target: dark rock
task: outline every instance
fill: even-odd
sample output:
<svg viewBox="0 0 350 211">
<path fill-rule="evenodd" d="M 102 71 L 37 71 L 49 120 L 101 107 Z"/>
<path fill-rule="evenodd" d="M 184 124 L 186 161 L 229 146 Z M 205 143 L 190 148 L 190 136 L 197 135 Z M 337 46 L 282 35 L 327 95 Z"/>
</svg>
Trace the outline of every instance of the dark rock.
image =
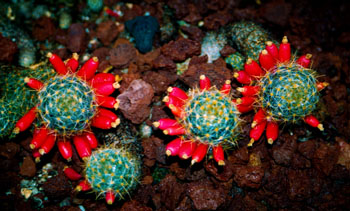
<svg viewBox="0 0 350 211">
<path fill-rule="evenodd" d="M 226 57 L 236 52 L 236 50 L 230 46 L 229 45 L 225 45 L 220 51 L 221 56 Z"/>
<path fill-rule="evenodd" d="M 192 4 L 188 4 L 188 7 L 189 13 L 183 20 L 191 24 L 196 25 L 202 18 L 198 10 L 197 9 L 196 5 Z"/>
<path fill-rule="evenodd" d="M 289 3 L 284 2 L 284 1 L 276 0 L 262 5 L 264 6 L 260 9 L 260 11 L 262 16 L 268 21 L 283 27 L 288 23 L 289 16 L 292 8 L 292 5 Z"/>
<path fill-rule="evenodd" d="M 152 208 L 146 206 L 141 204 L 137 201 L 136 200 L 133 200 L 125 202 L 120 210 L 123 211 L 152 211 Z"/>
<path fill-rule="evenodd" d="M 51 18 L 43 16 L 35 21 L 34 24 L 32 33 L 34 38 L 35 38 L 39 41 L 45 41 L 46 39 L 53 40 L 54 36 L 56 32 L 56 28 Z"/>
<path fill-rule="evenodd" d="M 161 163 L 165 164 L 165 145 L 163 144 L 163 140 L 160 139 L 153 136 L 150 138 L 148 138 L 142 139 L 142 145 L 144 150 L 144 154 L 146 158 L 154 160 L 156 160 Z"/>
<path fill-rule="evenodd" d="M 200 28 L 193 26 L 181 26 L 181 30 L 185 32 L 188 35 L 189 39 L 193 40 L 200 43 L 203 37 L 204 37 L 204 33 L 203 32 Z"/>
<path fill-rule="evenodd" d="M 20 168 L 20 172 L 19 173 L 23 176 L 31 177 L 35 176 L 36 170 L 35 162 L 33 160 L 31 156 L 28 156 L 23 159 L 23 162 Z"/>
<path fill-rule="evenodd" d="M 298 149 L 299 153 L 308 159 L 312 159 L 314 155 L 316 148 L 316 140 L 307 140 L 309 141 L 299 143 L 298 145 Z"/>
<path fill-rule="evenodd" d="M 227 181 L 231 178 L 234 173 L 235 166 L 232 162 L 225 160 L 225 164 L 223 167 L 219 167 L 213 159 L 205 164 L 205 167 L 206 171 L 213 175 L 214 177 L 220 181 Z"/>
<path fill-rule="evenodd" d="M 237 186 L 242 187 L 259 188 L 260 187 L 264 174 L 264 169 L 261 168 L 261 166 L 236 166 L 235 172 L 234 175 L 234 181 L 239 185 Z"/>
<path fill-rule="evenodd" d="M 130 63 L 135 61 L 136 59 L 137 52 L 135 48 L 130 44 L 120 44 L 115 48 L 111 49 L 109 53 L 110 59 L 110 64 L 115 67 L 120 69 L 128 67 Z"/>
<path fill-rule="evenodd" d="M 110 49 L 106 47 L 103 47 L 95 49 L 92 53 L 92 57 L 96 57 L 98 58 L 100 62 L 104 60 L 106 60 L 106 59 L 109 55 Z"/>
<path fill-rule="evenodd" d="M 97 28 L 97 38 L 106 46 L 112 43 L 112 41 L 118 36 L 119 30 L 118 32 L 118 27 L 115 22 L 111 20 L 107 20 L 107 21 L 100 23 Z"/>
<path fill-rule="evenodd" d="M 324 174 L 329 175 L 333 168 L 336 163 L 337 163 L 339 154 L 340 151 L 339 146 L 330 146 L 325 144 L 321 142 L 320 145 L 315 152 L 314 158 L 312 161 L 312 162 L 316 169 L 323 172 Z"/>
<path fill-rule="evenodd" d="M 131 120 L 132 123 L 137 124 L 141 123 L 149 116 L 150 112 L 150 108 L 149 106 L 151 102 L 152 98 L 154 94 L 154 91 L 151 85 L 147 83 L 140 79 L 133 81 L 125 91 L 116 98 L 121 101 L 120 102 L 119 108 L 127 119 Z"/>
<path fill-rule="evenodd" d="M 169 43 L 164 45 L 161 49 L 162 53 L 174 61 L 180 62 L 185 60 L 186 59 L 195 55 L 199 55 L 201 51 L 201 47 L 200 43 L 189 39 L 180 38 L 179 40 L 169 42 Z"/>
<path fill-rule="evenodd" d="M 160 196 L 161 202 L 166 208 L 170 210 L 174 210 L 177 206 L 180 200 L 181 200 L 181 196 L 186 189 L 185 187 L 186 186 L 181 184 L 176 181 L 176 177 L 172 175 L 167 175 L 157 186 L 157 192 L 161 194 Z"/>
<path fill-rule="evenodd" d="M 307 159 L 303 156 L 298 153 L 295 153 L 293 157 L 291 162 L 291 166 L 296 169 L 300 169 L 309 168 L 311 167 L 311 161 Z"/>
<path fill-rule="evenodd" d="M 11 41 L 11 39 L 4 37 L 3 37 L 0 32 L 0 47 L 1 45 L 0 52 L 0 61 L 3 62 L 12 62 L 13 58 L 15 54 L 18 50 L 16 43 Z"/>
<path fill-rule="evenodd" d="M 276 163 L 283 165 L 288 165 L 292 159 L 292 158 L 297 147 L 297 141 L 296 143 L 297 137 L 295 136 L 291 136 L 286 134 L 279 137 L 279 140 L 273 145 L 272 150 L 272 156 Z"/>
<path fill-rule="evenodd" d="M 154 50 L 145 54 L 139 54 L 137 58 L 136 65 L 137 63 L 137 71 L 141 73 L 147 71 L 152 70 L 153 68 L 153 61 L 160 55 L 161 51 L 160 47 L 159 49 Z"/>
<path fill-rule="evenodd" d="M 189 11 L 187 5 L 187 1 L 185 0 L 171 0 L 169 1 L 168 2 L 168 6 L 171 8 L 175 10 L 175 17 L 178 19 L 180 19 L 188 15 Z"/>
<path fill-rule="evenodd" d="M 190 197 L 196 210 L 215 210 L 217 209 L 224 203 L 225 199 L 225 195 L 224 191 L 220 186 L 219 188 L 215 187 L 214 187 L 212 183 L 206 180 L 190 183 L 187 190 Z"/>
<path fill-rule="evenodd" d="M 176 64 L 169 58 L 163 55 L 159 55 L 156 59 L 152 61 L 153 67 L 156 69 L 160 69 L 172 71 L 176 70 Z"/>
<path fill-rule="evenodd" d="M 20 146 L 17 144 L 12 142 L 8 142 L 3 145 L 0 145 L 0 156 L 2 156 L 8 159 L 12 159 L 20 150 Z"/>
<path fill-rule="evenodd" d="M 170 84 L 171 84 L 170 80 L 165 76 L 156 72 L 152 71 L 147 71 L 142 77 L 143 80 L 152 85 L 153 88 L 156 95 L 160 95 L 164 93 L 167 89 Z"/>
<path fill-rule="evenodd" d="M 225 11 L 219 11 L 219 12 L 212 14 L 204 18 L 204 25 L 207 29 L 212 30 L 216 30 L 230 22 L 232 19 L 232 15 Z"/>
<path fill-rule="evenodd" d="M 289 186 L 288 190 L 288 194 L 290 198 L 291 199 L 300 201 L 310 197 L 312 193 L 312 184 L 310 178 L 305 170 L 293 170 L 289 169 L 287 173 L 288 185 Z"/>
<path fill-rule="evenodd" d="M 72 189 L 72 187 L 66 176 L 62 172 L 55 177 L 53 177 L 47 180 L 42 186 L 46 195 L 47 196 L 52 199 L 58 200 L 61 199 L 65 198 L 69 194 Z"/>
<path fill-rule="evenodd" d="M 141 75 L 137 73 L 136 74 L 130 73 L 126 74 L 122 74 L 123 81 L 122 79 L 121 84 L 121 85 L 119 89 L 120 93 L 122 93 L 129 87 L 132 82 L 133 81 L 141 78 Z M 135 67 L 137 68 L 136 65 L 130 64 L 129 69 L 129 70 Z M 133 71 L 128 71 L 131 72 L 135 72 Z"/>
<path fill-rule="evenodd" d="M 68 49 L 72 52 L 78 52 L 76 53 L 82 52 L 85 50 L 86 46 L 86 35 L 85 30 L 82 24 L 78 23 L 71 24 L 68 30 L 68 36 L 66 45 Z"/>
</svg>

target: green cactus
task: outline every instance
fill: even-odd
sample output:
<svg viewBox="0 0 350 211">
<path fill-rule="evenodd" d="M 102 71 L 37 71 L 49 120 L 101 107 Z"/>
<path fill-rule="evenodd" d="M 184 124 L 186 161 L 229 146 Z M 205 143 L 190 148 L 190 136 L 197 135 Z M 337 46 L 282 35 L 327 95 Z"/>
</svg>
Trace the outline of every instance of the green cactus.
<svg viewBox="0 0 350 211">
<path fill-rule="evenodd" d="M 129 195 L 130 191 L 134 190 L 139 182 L 139 179 L 141 175 L 141 162 L 139 158 L 127 150 L 123 148 L 117 148 L 114 146 L 107 147 L 101 148 L 93 152 L 91 156 L 87 160 L 85 164 L 85 176 L 94 191 L 98 193 L 98 195 L 105 195 L 107 191 L 112 191 L 116 196 L 119 200 L 124 198 L 125 195 Z"/>
<path fill-rule="evenodd" d="M 225 58 L 225 62 L 231 66 L 234 70 L 242 70 L 244 67 L 245 59 L 244 61 L 244 56 L 238 52 L 236 52 L 232 54 Z"/>
<path fill-rule="evenodd" d="M 200 142 L 214 146 L 221 144 L 229 143 L 232 145 L 236 145 L 236 138 L 238 135 L 239 124 L 240 120 L 237 113 L 239 113 L 229 97 L 224 96 L 216 87 L 212 87 L 208 90 L 202 91 L 195 89 L 188 93 L 189 98 L 184 107 L 184 111 L 186 115 L 182 123 L 187 130 L 195 140 L 199 140 Z"/>
<path fill-rule="evenodd" d="M 263 108 L 265 108 L 274 119 L 284 121 L 296 121 L 311 113 L 316 107 L 320 97 L 316 85 L 317 81 L 315 76 L 316 74 L 313 70 L 305 68 L 293 62 L 288 64 L 282 64 L 277 67 L 276 71 L 272 72 L 268 72 L 266 76 L 261 79 L 258 83 L 260 87 L 263 87 L 259 98 Z"/>
<path fill-rule="evenodd" d="M 247 57 L 257 61 L 260 53 L 266 47 L 266 41 L 271 41 L 278 45 L 277 41 L 272 40 L 268 32 L 260 26 L 252 22 L 242 21 L 226 26 L 226 34 L 231 42 L 231 44 L 236 46 L 238 50 L 242 53 Z"/>
<path fill-rule="evenodd" d="M 40 105 L 38 106 L 38 110 L 42 119 L 47 125 L 47 127 L 65 136 L 75 134 L 73 133 L 81 132 L 88 127 L 89 122 L 95 114 L 97 106 L 94 93 L 89 85 L 81 79 L 72 75 L 67 75 L 61 76 L 57 75 L 56 77 L 51 78 L 39 92 L 39 97 Z"/>
<path fill-rule="evenodd" d="M 36 78 L 44 82 L 56 74 L 45 62 L 32 68 L 25 68 L 17 67 L 6 65 L 0 66 L 0 134 L 0 138 L 8 137 L 13 138 L 15 134 L 11 134 L 14 128 L 17 121 L 27 112 L 34 106 L 39 103 L 37 96 L 37 92 L 34 90 L 28 87 L 24 81 L 24 78 L 27 77 Z"/>
</svg>

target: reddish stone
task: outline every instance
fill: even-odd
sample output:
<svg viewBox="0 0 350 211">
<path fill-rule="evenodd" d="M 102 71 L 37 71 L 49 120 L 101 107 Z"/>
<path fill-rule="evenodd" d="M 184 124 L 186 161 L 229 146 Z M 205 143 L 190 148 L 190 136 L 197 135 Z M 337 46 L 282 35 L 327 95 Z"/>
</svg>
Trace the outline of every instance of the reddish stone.
<svg viewBox="0 0 350 211">
<path fill-rule="evenodd" d="M 180 62 L 185 60 L 186 59 L 195 55 L 199 55 L 201 51 L 201 47 L 200 43 L 189 39 L 180 38 L 179 40 L 169 42 L 169 43 L 164 45 L 161 49 L 162 53 L 166 56 L 175 61 Z"/>
<path fill-rule="evenodd" d="M 117 37 L 119 32 L 118 29 L 118 28 L 115 22 L 111 20 L 106 20 L 108 21 L 103 22 L 98 25 L 97 32 L 97 38 L 106 46 L 112 43 L 113 40 Z"/>
</svg>

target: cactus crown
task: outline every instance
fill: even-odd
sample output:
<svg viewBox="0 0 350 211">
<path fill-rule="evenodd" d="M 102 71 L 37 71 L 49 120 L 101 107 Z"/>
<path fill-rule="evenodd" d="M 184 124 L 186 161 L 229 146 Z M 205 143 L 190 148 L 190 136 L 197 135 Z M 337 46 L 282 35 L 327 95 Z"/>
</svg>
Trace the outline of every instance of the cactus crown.
<svg viewBox="0 0 350 211">
<path fill-rule="evenodd" d="M 39 99 L 40 103 L 38 109 L 41 117 L 48 127 L 49 128 L 55 130 L 61 134 L 66 135 L 70 135 L 74 133 L 81 132 L 88 127 L 89 121 L 95 114 L 97 105 L 95 101 L 95 95 L 90 86 L 82 80 L 72 75 L 66 75 L 64 76 L 58 76 L 51 78 L 39 92 Z"/>
<path fill-rule="evenodd" d="M 91 185 L 92 189 L 101 194 L 105 193 L 108 191 L 114 192 L 119 200 L 121 199 L 132 190 L 135 189 L 138 183 L 138 180 L 141 174 L 141 164 L 139 158 L 135 156 L 128 151 L 122 148 L 110 147 L 105 147 L 97 150 L 93 152 L 86 162 L 85 172 L 86 178 Z"/>
<path fill-rule="evenodd" d="M 207 55 L 208 57 L 208 63 L 212 63 L 213 61 L 218 59 L 221 55 L 220 52 L 225 45 L 227 44 L 227 40 L 222 30 L 218 33 L 214 31 L 208 32 L 203 39 L 201 43 L 201 55 Z"/>
<path fill-rule="evenodd" d="M 315 109 L 319 99 L 319 93 L 317 90 L 316 83 L 315 72 L 310 69 L 305 68 L 293 62 L 289 64 L 280 64 L 275 71 L 269 72 L 259 82 L 259 86 L 263 88 L 260 94 L 260 101 L 263 107 L 268 111 L 270 116 L 277 120 L 290 121 L 296 121 L 309 114 Z"/>
<path fill-rule="evenodd" d="M 226 140 L 235 145 L 235 138 L 238 134 L 238 128 L 239 122 L 238 113 L 235 106 L 231 101 L 230 98 L 221 93 L 216 87 L 212 87 L 208 90 L 201 91 L 198 89 L 194 89 L 188 93 L 189 98 L 185 105 L 185 111 L 186 115 L 182 123 L 193 138 L 201 142 L 211 145 L 216 146 L 222 143 Z"/>
</svg>

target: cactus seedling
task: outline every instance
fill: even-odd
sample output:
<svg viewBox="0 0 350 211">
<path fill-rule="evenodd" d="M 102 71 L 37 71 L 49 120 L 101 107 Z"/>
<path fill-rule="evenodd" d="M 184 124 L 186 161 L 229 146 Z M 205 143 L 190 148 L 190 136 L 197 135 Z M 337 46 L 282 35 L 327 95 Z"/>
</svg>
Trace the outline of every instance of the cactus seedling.
<svg viewBox="0 0 350 211">
<path fill-rule="evenodd" d="M 271 42 L 267 42 L 266 48 L 262 50 L 259 56 L 259 61 L 260 65 L 252 59 L 248 59 L 244 66 L 244 70 L 234 73 L 237 80 L 245 86 L 236 89 L 242 93 L 243 97 L 236 101 L 238 109 L 242 112 L 247 112 L 253 109 L 253 105 L 260 107 L 254 117 L 250 134 L 251 139 L 248 146 L 252 146 L 253 143 L 259 139 L 266 128 L 266 136 L 270 145 L 278 138 L 278 122 L 293 122 L 303 120 L 312 127 L 317 127 L 322 131 L 323 127 L 316 118 L 311 114 L 319 100 L 319 91 L 329 84 L 318 82 L 316 78 L 316 72 L 309 68 L 311 60 L 311 54 L 306 54 L 298 58 L 292 58 L 290 44 L 285 36 L 279 48 Z"/>
<path fill-rule="evenodd" d="M 224 165 L 224 157 L 223 146 L 236 145 L 236 138 L 238 134 L 240 120 L 238 116 L 239 112 L 231 99 L 230 94 L 231 85 L 228 79 L 220 91 L 214 86 L 210 86 L 210 79 L 203 75 L 200 78 L 200 88 L 195 88 L 187 93 L 176 87 L 167 88 L 169 93 L 163 100 L 175 116 L 175 119 L 162 119 L 152 124 L 160 129 L 167 135 L 180 135 L 180 137 L 170 142 L 166 147 L 166 154 L 174 156 L 178 155 L 180 158 L 185 159 L 192 157 L 192 164 L 199 162 L 204 158 L 208 150 L 213 151 L 213 156 L 219 165 Z"/>
<path fill-rule="evenodd" d="M 91 153 L 91 149 L 97 147 L 97 140 L 93 133 L 89 132 L 90 126 L 105 129 L 116 127 L 119 123 L 119 118 L 111 111 L 104 108 L 113 108 L 117 109 L 118 103 L 115 98 L 109 97 L 119 85 L 115 80 L 114 75 L 106 73 L 95 74 L 97 68 L 99 63 L 96 57 L 89 59 L 77 72 L 78 66 L 78 55 L 74 53 L 72 58 L 65 63 L 55 54 L 48 53 L 49 60 L 58 74 L 44 83 L 36 79 L 28 77 L 24 80 L 28 86 L 38 91 L 39 104 L 35 106 L 18 121 L 13 132 L 16 133 L 26 130 L 37 117 L 42 125 L 34 130 L 34 134 L 30 146 L 33 149 L 38 149 L 41 155 L 48 153 L 53 148 L 56 138 L 59 138 L 58 147 L 62 155 L 65 159 L 70 160 L 72 153 L 72 146 L 68 139 L 72 138 L 75 146 L 80 157 L 88 157 Z"/>
<path fill-rule="evenodd" d="M 119 199 L 124 199 L 125 195 L 130 195 L 129 192 L 135 189 L 138 183 L 141 173 L 141 164 L 140 159 L 129 151 L 123 148 L 118 148 L 114 146 L 109 146 L 100 148 L 92 153 L 92 154 L 89 158 L 85 160 L 85 167 L 84 172 L 85 176 L 85 180 L 81 181 L 75 190 L 82 191 L 87 191 L 91 189 L 96 192 L 100 196 L 104 196 L 108 204 L 112 204 L 116 198 Z M 70 179 L 74 180 L 80 176 L 70 168 L 65 168 L 65 173 Z"/>
</svg>

